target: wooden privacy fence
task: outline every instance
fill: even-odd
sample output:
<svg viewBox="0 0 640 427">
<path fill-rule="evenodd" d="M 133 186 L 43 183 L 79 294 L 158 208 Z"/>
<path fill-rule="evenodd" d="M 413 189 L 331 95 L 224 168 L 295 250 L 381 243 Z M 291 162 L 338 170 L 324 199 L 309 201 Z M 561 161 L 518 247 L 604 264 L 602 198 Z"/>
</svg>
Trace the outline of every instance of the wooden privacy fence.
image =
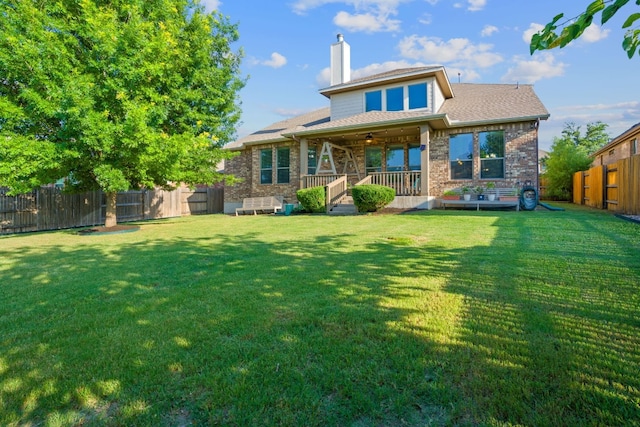
<svg viewBox="0 0 640 427">
<path fill-rule="evenodd" d="M 623 159 L 609 165 L 597 166 L 585 171 L 575 173 L 573 177 L 573 203 L 582 204 L 596 208 L 605 209 L 618 213 L 630 215 L 640 215 L 640 155 L 635 155 L 629 158 Z"/>
<path fill-rule="evenodd" d="M 7 196 L 4 190 L 0 188 L 0 234 L 6 234 L 90 226 L 105 224 L 106 196 L 100 191 L 87 192 L 78 194 L 65 194 L 59 189 L 51 187 L 43 187 L 33 192 L 17 196 Z M 220 187 L 199 187 L 193 190 L 186 188 L 179 188 L 173 191 L 155 190 L 132 191 L 117 193 L 117 217 L 119 222 L 175 217 L 198 214 L 222 213 L 224 189 Z"/>
</svg>

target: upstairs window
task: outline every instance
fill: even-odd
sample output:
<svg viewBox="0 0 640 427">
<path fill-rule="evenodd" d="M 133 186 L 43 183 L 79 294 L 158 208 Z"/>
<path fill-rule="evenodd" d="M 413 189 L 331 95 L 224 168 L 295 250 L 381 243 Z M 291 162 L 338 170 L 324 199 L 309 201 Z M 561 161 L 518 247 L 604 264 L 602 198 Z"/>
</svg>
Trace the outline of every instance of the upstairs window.
<svg viewBox="0 0 640 427">
<path fill-rule="evenodd" d="M 450 144 L 449 148 L 450 158 L 450 171 L 452 180 L 473 179 L 473 134 L 469 133 L 464 134 L 450 135 Z"/>
<path fill-rule="evenodd" d="M 277 164 L 277 183 L 281 184 L 290 182 L 290 149 L 287 147 L 281 147 L 276 150 Z"/>
<path fill-rule="evenodd" d="M 501 179 L 505 177 L 504 158 L 505 148 L 504 131 L 493 131 L 489 132 L 478 132 L 480 152 L 480 164 L 481 168 L 480 179 Z"/>
<path fill-rule="evenodd" d="M 408 86 L 409 104 L 409 109 L 427 108 L 427 83 L 419 83 L 421 84 L 410 85 Z"/>
<path fill-rule="evenodd" d="M 365 112 L 372 111 L 382 111 L 382 91 L 373 91 L 365 93 Z"/>
<path fill-rule="evenodd" d="M 639 154 L 638 153 L 638 144 L 637 139 L 633 139 L 631 142 L 631 155 Z"/>
<path fill-rule="evenodd" d="M 404 108 L 404 92 L 403 87 L 399 87 L 395 88 L 391 88 L 386 90 L 386 111 L 402 111 Z"/>
<path fill-rule="evenodd" d="M 264 149 L 260 151 L 260 184 L 272 184 L 273 176 L 273 166 L 272 149 Z"/>
</svg>

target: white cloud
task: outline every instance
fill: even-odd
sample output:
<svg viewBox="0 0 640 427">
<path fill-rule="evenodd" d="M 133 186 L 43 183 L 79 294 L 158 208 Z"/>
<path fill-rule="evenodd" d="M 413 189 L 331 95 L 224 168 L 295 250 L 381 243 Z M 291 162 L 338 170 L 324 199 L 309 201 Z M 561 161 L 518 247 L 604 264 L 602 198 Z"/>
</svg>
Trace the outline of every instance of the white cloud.
<svg viewBox="0 0 640 427">
<path fill-rule="evenodd" d="M 211 12 L 219 9 L 222 3 L 220 0 L 202 0 L 201 3 L 205 8 L 205 11 L 209 13 Z"/>
<path fill-rule="evenodd" d="M 412 35 L 401 40 L 398 46 L 402 56 L 411 59 L 426 61 L 430 63 L 445 63 L 457 67 L 468 69 L 477 68 L 487 68 L 503 61 L 502 55 L 492 52 L 493 45 L 489 44 L 474 44 L 469 39 L 463 38 L 456 38 L 445 41 L 435 37 L 421 37 L 416 35 Z"/>
<path fill-rule="evenodd" d="M 419 23 L 423 24 L 424 25 L 430 25 L 432 22 L 432 15 L 430 14 L 425 13 L 418 19 Z"/>
<path fill-rule="evenodd" d="M 553 54 L 544 52 L 535 59 L 528 60 L 521 57 L 514 57 L 513 61 L 516 65 L 508 69 L 507 73 L 501 78 L 502 82 L 509 83 L 515 82 L 526 83 L 534 83 L 542 79 L 562 76 L 567 65 L 561 62 L 557 62 Z"/>
<path fill-rule="evenodd" d="M 531 23 L 528 29 L 523 32 L 523 39 L 526 44 L 530 44 L 532 36 L 537 33 L 543 29 L 544 29 L 544 25 L 536 23 Z"/>
<path fill-rule="evenodd" d="M 485 25 L 481 32 L 481 36 L 484 37 L 488 37 L 499 31 L 498 27 L 491 25 Z"/>
<path fill-rule="evenodd" d="M 272 52 L 270 59 L 266 60 L 260 60 L 253 58 L 248 59 L 251 65 L 261 65 L 273 68 L 279 68 L 285 65 L 287 61 L 286 57 L 277 52 Z"/>
<path fill-rule="evenodd" d="M 400 28 L 401 21 L 391 19 L 387 16 L 381 15 L 374 15 L 370 13 L 360 14 L 352 14 L 342 11 L 335 16 L 333 21 L 336 26 L 343 28 L 352 32 L 362 32 L 371 33 L 384 31 L 385 32 L 391 32 L 398 31 Z"/>
<path fill-rule="evenodd" d="M 580 39 L 581 40 L 588 43 L 593 43 L 601 40 L 607 38 L 610 33 L 611 29 L 604 29 L 593 22 L 589 27 L 586 28 L 582 35 Z"/>
<path fill-rule="evenodd" d="M 483 9 L 486 5 L 486 0 L 468 0 L 469 6 L 467 10 L 472 11 L 479 11 Z"/>
<path fill-rule="evenodd" d="M 294 13 L 302 15 L 305 14 L 311 10 L 332 3 L 340 3 L 352 7 L 353 11 L 341 11 L 337 13 L 333 20 L 334 24 L 342 28 L 355 32 L 391 32 L 400 31 L 402 22 L 391 17 L 398 15 L 398 8 L 401 3 L 410 2 L 415 0 L 298 0 L 292 5 Z"/>
<path fill-rule="evenodd" d="M 262 62 L 263 65 L 274 68 L 279 68 L 283 66 L 287 63 L 287 58 L 277 52 L 273 52 L 271 55 L 271 59 Z"/>
</svg>

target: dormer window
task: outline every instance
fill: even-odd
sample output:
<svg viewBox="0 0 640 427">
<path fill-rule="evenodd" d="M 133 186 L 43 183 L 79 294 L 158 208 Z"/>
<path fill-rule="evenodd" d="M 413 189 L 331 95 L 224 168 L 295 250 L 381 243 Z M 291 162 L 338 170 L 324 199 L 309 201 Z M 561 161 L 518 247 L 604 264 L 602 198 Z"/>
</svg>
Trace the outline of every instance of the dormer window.
<svg viewBox="0 0 640 427">
<path fill-rule="evenodd" d="M 404 108 L 404 92 L 403 87 L 398 87 L 394 88 L 390 88 L 386 90 L 386 111 L 402 111 Z"/>
<path fill-rule="evenodd" d="M 382 91 L 378 90 L 377 91 L 367 92 L 365 94 L 365 112 L 372 111 L 382 111 Z"/>
<path fill-rule="evenodd" d="M 427 83 L 421 83 L 408 86 L 409 101 L 409 109 L 412 110 L 412 109 L 425 108 L 428 106 L 427 99 Z"/>
<path fill-rule="evenodd" d="M 428 107 L 428 84 L 425 82 L 404 86 L 388 87 L 387 89 L 364 92 L 365 112 L 372 111 L 405 111 L 426 108 Z"/>
</svg>

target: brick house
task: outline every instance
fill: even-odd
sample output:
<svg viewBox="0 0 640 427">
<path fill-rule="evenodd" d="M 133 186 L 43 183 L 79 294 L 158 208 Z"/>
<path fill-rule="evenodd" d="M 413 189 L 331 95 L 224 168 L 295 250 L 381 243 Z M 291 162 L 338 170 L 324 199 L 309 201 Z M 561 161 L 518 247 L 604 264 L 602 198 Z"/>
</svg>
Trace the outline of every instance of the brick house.
<svg viewBox="0 0 640 427">
<path fill-rule="evenodd" d="M 238 152 L 237 156 L 226 162 L 225 172 L 242 178 L 242 182 L 225 188 L 225 212 L 231 212 L 242 203 L 243 198 L 261 196 L 282 196 L 287 203 L 295 203 L 297 189 L 329 183 L 343 176 L 351 186 L 368 176 L 369 182 L 391 186 L 396 189 L 395 207 L 432 209 L 444 191 L 466 185 L 477 186 L 493 180 L 498 187 L 513 187 L 527 180 L 538 186 L 538 129 L 540 121 L 548 118 L 549 114 L 530 85 L 451 83 L 443 66 L 432 66 L 401 69 L 354 80 L 350 79 L 349 46 L 339 34 L 337 42 L 331 45 L 331 86 L 319 92 L 329 100 L 331 106 L 278 122 L 229 144 L 225 148 Z"/>
<path fill-rule="evenodd" d="M 613 139 L 607 144 L 599 150 L 593 154 L 594 160 L 592 166 L 597 166 L 608 165 L 640 153 L 640 123 L 639 122 L 618 136 Z"/>
</svg>

